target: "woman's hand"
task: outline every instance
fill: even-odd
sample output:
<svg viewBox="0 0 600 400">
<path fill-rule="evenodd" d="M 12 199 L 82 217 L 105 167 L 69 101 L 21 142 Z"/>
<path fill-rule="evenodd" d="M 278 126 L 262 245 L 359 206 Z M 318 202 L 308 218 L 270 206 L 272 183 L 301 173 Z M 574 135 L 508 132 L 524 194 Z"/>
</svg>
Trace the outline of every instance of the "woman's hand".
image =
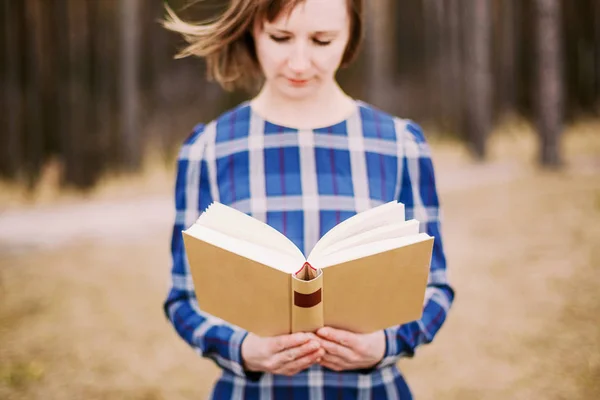
<svg viewBox="0 0 600 400">
<path fill-rule="evenodd" d="M 363 369 L 370 368 L 376 365 L 383 359 L 385 351 L 385 334 L 382 330 L 367 334 L 358 334 L 342 330 L 334 329 L 329 327 L 325 327 L 320 329 L 316 332 L 319 338 L 321 347 L 326 351 L 319 363 L 325 367 L 337 371 Z"/>
<path fill-rule="evenodd" d="M 262 337 L 249 333 L 246 337 L 242 344 L 241 351 L 243 362 L 246 369 L 250 371 L 268 372 L 270 373 L 291 376 L 305 369 L 318 362 L 324 354 L 324 350 L 320 346 L 318 338 L 313 333 L 298 333 L 273 337 Z"/>
</svg>

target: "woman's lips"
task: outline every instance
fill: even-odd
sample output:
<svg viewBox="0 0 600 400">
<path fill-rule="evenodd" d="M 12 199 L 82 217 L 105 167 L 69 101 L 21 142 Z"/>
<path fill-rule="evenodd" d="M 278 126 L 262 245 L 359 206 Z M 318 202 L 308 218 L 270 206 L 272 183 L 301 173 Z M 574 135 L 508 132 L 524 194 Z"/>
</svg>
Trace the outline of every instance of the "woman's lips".
<svg viewBox="0 0 600 400">
<path fill-rule="evenodd" d="M 291 85 L 292 84 L 294 86 L 302 86 L 306 84 L 310 80 L 306 79 L 297 79 L 287 78 Z"/>
</svg>

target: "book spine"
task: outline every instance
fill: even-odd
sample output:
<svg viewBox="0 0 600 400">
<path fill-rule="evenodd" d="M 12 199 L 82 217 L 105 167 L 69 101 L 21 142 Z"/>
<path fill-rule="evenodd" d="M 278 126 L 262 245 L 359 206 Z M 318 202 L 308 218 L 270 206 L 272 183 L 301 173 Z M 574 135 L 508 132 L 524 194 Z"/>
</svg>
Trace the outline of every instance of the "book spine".
<svg viewBox="0 0 600 400">
<path fill-rule="evenodd" d="M 292 275 L 292 283 L 291 288 L 292 292 L 291 325 L 291 332 L 313 332 L 324 326 L 323 299 L 323 274 L 321 270 L 316 270 L 306 263 L 302 269 L 297 273 Z M 305 274 L 301 272 L 308 268 L 312 269 L 309 273 Z"/>
</svg>

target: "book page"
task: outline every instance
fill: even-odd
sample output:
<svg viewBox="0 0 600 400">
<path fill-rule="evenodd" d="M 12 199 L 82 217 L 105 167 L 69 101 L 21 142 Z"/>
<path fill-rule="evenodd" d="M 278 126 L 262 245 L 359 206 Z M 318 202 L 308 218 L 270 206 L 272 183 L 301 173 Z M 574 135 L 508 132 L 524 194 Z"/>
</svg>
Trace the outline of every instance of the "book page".
<svg viewBox="0 0 600 400">
<path fill-rule="evenodd" d="M 269 248 L 276 251 L 285 253 L 295 258 L 301 258 L 304 262 L 304 256 L 300 249 L 289 239 L 274 228 L 238 210 L 214 201 L 205 212 L 201 214 L 196 223 L 231 237 L 237 238 L 260 246 Z"/>
<path fill-rule="evenodd" d="M 205 226 L 199 224 L 195 224 L 183 233 L 232 253 L 273 268 L 286 273 L 292 273 L 296 271 L 302 266 L 305 261 L 303 254 L 295 257 L 278 250 L 260 245 L 237 237 L 233 237 Z"/>
<path fill-rule="evenodd" d="M 347 238 L 387 225 L 404 221 L 405 217 L 404 204 L 393 201 L 381 205 L 355 215 L 342 222 L 334 227 L 321 238 L 314 247 L 308 258 L 318 258 L 321 252 L 328 247 Z"/>
<path fill-rule="evenodd" d="M 371 256 L 411 245 L 431 239 L 431 236 L 425 233 L 420 234 L 388 239 L 353 247 L 333 254 L 315 259 L 309 258 L 308 262 L 314 267 L 322 269 L 331 266 L 345 263 L 351 261 L 366 258 Z"/>
<path fill-rule="evenodd" d="M 386 226 L 379 227 L 344 239 L 322 249 L 314 258 L 317 259 L 358 246 L 373 243 L 387 239 L 398 238 L 406 236 L 417 235 L 419 232 L 419 221 L 412 219 L 414 220 L 405 221 Z"/>
</svg>

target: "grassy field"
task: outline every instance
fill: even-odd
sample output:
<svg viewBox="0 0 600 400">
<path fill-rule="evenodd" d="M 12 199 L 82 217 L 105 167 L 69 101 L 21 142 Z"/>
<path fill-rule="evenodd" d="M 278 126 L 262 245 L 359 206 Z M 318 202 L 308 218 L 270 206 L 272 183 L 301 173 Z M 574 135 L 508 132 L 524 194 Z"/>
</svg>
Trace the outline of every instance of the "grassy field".
<svg viewBox="0 0 600 400">
<path fill-rule="evenodd" d="M 468 160 L 459 146 L 449 143 L 435 143 L 436 167 L 441 178 L 445 241 L 451 280 L 457 292 L 455 305 L 434 343 L 418 350 L 416 357 L 399 363 L 418 399 L 600 399 L 600 139 L 598 124 L 574 129 L 565 142 L 567 168 L 557 172 L 540 171 L 532 165 L 533 135 L 508 130 L 492 142 L 491 160 L 506 168 L 486 169 Z M 80 240 L 55 248 L 0 252 L 0 399 L 174 399 L 205 398 L 218 371 L 210 362 L 201 359 L 180 340 L 162 315 L 161 304 L 167 289 L 169 261 L 168 244 L 170 227 L 166 224 L 144 236 L 143 240 Z M 152 190 L 171 192 L 167 178 L 165 187 Z M 495 179 L 508 170 L 507 179 Z"/>
</svg>

